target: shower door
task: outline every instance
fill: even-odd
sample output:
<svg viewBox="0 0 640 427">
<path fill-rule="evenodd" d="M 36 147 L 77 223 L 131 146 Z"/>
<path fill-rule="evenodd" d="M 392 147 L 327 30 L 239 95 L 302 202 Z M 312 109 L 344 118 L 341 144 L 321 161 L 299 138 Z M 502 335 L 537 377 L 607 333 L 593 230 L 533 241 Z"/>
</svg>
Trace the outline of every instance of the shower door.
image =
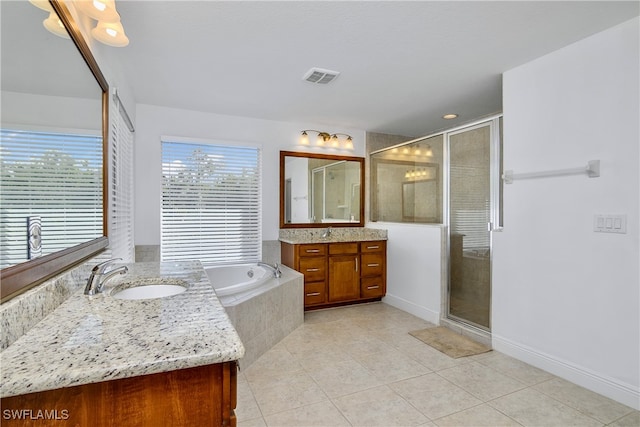
<svg viewBox="0 0 640 427">
<path fill-rule="evenodd" d="M 448 134 L 449 170 L 448 218 L 449 250 L 448 317 L 490 331 L 491 287 L 491 233 L 498 221 L 499 204 L 497 199 L 499 192 L 494 189 L 499 185 L 499 119 L 489 121 Z"/>
</svg>

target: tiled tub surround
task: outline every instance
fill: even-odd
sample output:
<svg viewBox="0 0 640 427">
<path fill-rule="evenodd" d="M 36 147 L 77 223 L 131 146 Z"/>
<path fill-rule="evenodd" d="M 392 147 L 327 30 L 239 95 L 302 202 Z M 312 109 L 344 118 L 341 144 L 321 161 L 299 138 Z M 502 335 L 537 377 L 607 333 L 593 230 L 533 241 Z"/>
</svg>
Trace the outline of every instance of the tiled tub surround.
<svg viewBox="0 0 640 427">
<path fill-rule="evenodd" d="M 81 289 L 76 292 L 50 314 L 1 353 L 2 375 L 0 394 L 4 397 L 83 384 L 169 371 L 236 360 L 244 356 L 244 347 L 214 291 L 200 263 L 196 261 L 171 263 L 147 263 L 127 264 L 129 273 L 115 277 L 106 283 L 104 292 L 93 297 L 85 296 Z M 126 282 L 156 277 L 181 279 L 189 284 L 187 291 L 170 297 L 146 300 L 117 300 L 109 294 L 113 288 Z"/>
<path fill-rule="evenodd" d="M 285 266 L 281 266 L 282 276 L 278 278 L 274 278 L 263 284 L 258 288 L 236 295 L 221 296 L 220 299 L 245 347 L 245 355 L 239 362 L 240 368 L 245 369 L 261 356 L 304 322 L 303 283 L 303 275 Z M 214 278 L 210 281 L 216 286 Z"/>
<path fill-rule="evenodd" d="M 344 242 L 370 241 L 387 240 L 387 230 L 358 227 L 336 227 L 331 229 L 331 234 L 327 237 L 321 237 L 327 228 L 311 228 L 289 229 L 279 229 L 279 240 L 291 244 L 325 243 Z"/>
</svg>

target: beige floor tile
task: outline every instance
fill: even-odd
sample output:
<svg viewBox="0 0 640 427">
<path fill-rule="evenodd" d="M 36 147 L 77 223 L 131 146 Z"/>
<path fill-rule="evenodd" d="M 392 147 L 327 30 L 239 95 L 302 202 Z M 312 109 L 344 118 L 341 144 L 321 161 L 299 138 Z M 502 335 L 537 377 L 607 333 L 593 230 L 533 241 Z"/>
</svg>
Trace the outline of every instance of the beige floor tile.
<svg viewBox="0 0 640 427">
<path fill-rule="evenodd" d="M 417 361 L 421 364 L 433 371 L 438 371 L 468 363 L 470 362 L 464 358 L 454 359 L 413 337 L 407 333 L 408 336 L 412 338 L 412 341 L 405 341 L 396 344 L 396 349 L 397 348 L 406 355 Z"/>
<path fill-rule="evenodd" d="M 499 372 L 515 379 L 527 385 L 534 385 L 548 380 L 555 377 L 551 374 L 513 358 L 498 352 L 493 351 L 485 354 L 488 356 L 476 359 L 476 361 Z"/>
<path fill-rule="evenodd" d="M 633 411 L 633 412 L 617 420 L 609 425 L 611 427 L 636 427 L 640 426 L 640 411 Z"/>
<path fill-rule="evenodd" d="M 243 421 L 262 417 L 262 413 L 261 413 L 252 391 L 247 381 L 243 375 L 239 375 L 237 383 L 237 403 L 235 412 L 238 421 Z"/>
<path fill-rule="evenodd" d="M 359 362 L 377 378 L 384 383 L 394 382 L 422 375 L 431 372 L 430 370 L 416 361 L 404 355 L 396 349 L 383 347 L 383 349 L 377 352 L 354 357 Z"/>
<path fill-rule="evenodd" d="M 445 417 L 435 420 L 435 424 L 441 427 L 501 427 L 522 426 L 519 423 L 491 407 L 485 404 L 483 404 Z"/>
<path fill-rule="evenodd" d="M 377 353 L 388 346 L 382 341 L 372 336 L 366 335 L 362 335 L 356 339 L 341 341 L 336 343 L 344 351 L 355 358 L 364 356 L 373 353 Z"/>
<path fill-rule="evenodd" d="M 283 372 L 293 372 L 302 371 L 303 368 L 288 350 L 282 346 L 278 346 L 271 349 L 265 353 L 257 360 L 244 370 L 244 374 L 247 379 L 251 380 L 267 376 L 281 376 Z"/>
<path fill-rule="evenodd" d="M 382 385 L 382 382 L 355 360 L 349 360 L 330 365 L 320 366 L 309 373 L 325 393 L 332 398 L 349 394 Z"/>
<path fill-rule="evenodd" d="M 386 386 L 382 386 L 334 399 L 333 401 L 336 406 L 353 426 L 381 426 L 385 427 L 402 426 L 417 426 L 429 421 L 425 416 L 414 408 L 405 400 Z"/>
<path fill-rule="evenodd" d="M 329 427 L 349 426 L 349 423 L 333 404 L 329 401 L 325 401 L 314 404 L 305 406 L 271 415 L 264 417 L 268 427 L 304 427 L 308 426 Z"/>
<path fill-rule="evenodd" d="M 272 414 L 327 400 L 327 396 L 307 373 L 303 371 L 287 373 L 276 379 L 273 377 L 260 377 L 254 380 L 248 379 L 256 401 L 263 416 Z"/>
<path fill-rule="evenodd" d="M 525 426 L 564 427 L 574 426 L 578 427 L 602 426 L 603 424 L 552 398 L 531 388 L 528 388 L 499 398 L 487 403 L 491 406 Z"/>
<path fill-rule="evenodd" d="M 443 417 L 480 404 L 483 402 L 473 396 L 435 373 L 432 373 L 390 384 L 389 387 L 401 396 L 422 413 L 432 420 Z"/>
<path fill-rule="evenodd" d="M 632 412 L 632 408 L 626 406 L 574 384 L 559 378 L 555 378 L 535 386 L 535 389 L 581 412 L 606 424 L 614 421 Z"/>
<path fill-rule="evenodd" d="M 237 427 L 267 427 L 267 425 L 263 418 L 259 417 L 261 418 L 256 418 L 242 421 L 238 420 Z"/>
<path fill-rule="evenodd" d="M 526 385 L 477 362 L 472 362 L 437 372 L 438 374 L 485 402 L 516 391 L 525 388 Z"/>
</svg>

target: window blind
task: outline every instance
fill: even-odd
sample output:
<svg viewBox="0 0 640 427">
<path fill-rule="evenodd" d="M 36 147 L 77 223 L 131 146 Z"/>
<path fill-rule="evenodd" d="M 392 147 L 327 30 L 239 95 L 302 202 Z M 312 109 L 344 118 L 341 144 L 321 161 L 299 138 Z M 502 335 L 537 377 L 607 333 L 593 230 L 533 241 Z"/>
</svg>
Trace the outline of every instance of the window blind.
<svg viewBox="0 0 640 427">
<path fill-rule="evenodd" d="M 261 155 L 259 147 L 168 141 L 162 140 L 162 151 L 161 257 L 163 261 L 189 259 L 197 259 L 206 264 L 246 261 L 257 261 L 261 259 Z"/>
<path fill-rule="evenodd" d="M 463 249 L 485 249 L 490 247 L 488 224 L 490 220 L 490 205 L 489 198 L 488 169 L 464 167 L 452 165 L 450 168 L 451 192 L 450 208 L 451 212 L 451 226 L 452 232 L 464 235 L 463 244 Z"/>
<path fill-rule="evenodd" d="M 135 258 L 134 249 L 134 235 L 133 226 L 134 222 L 133 155 L 133 134 L 128 127 L 124 110 L 120 108 L 112 121 L 110 136 L 110 180 L 109 184 L 110 194 L 109 207 L 110 211 L 109 220 L 109 247 L 107 251 L 109 258 L 122 258 L 123 262 L 133 262 Z M 114 97 L 117 103 L 119 104 L 118 98 Z"/>
<path fill-rule="evenodd" d="M 0 231 L 3 243 L 0 249 L 0 264 L 2 268 L 28 260 L 27 217 L 40 216 L 41 222 L 42 256 L 88 241 L 103 235 L 102 156 L 102 140 L 101 136 L 63 133 L 42 132 L 8 129 L 0 129 Z"/>
</svg>

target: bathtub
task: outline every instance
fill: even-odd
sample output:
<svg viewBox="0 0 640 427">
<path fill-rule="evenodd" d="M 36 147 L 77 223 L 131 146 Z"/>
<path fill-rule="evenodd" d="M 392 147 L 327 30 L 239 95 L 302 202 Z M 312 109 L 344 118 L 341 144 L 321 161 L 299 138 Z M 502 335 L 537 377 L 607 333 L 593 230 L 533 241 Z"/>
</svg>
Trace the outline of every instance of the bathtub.
<svg viewBox="0 0 640 427">
<path fill-rule="evenodd" d="M 239 296 L 258 288 L 266 284 L 273 278 L 273 273 L 264 267 L 254 264 L 235 264 L 233 265 L 223 265 L 206 268 L 207 275 L 219 298 L 227 296 Z"/>
<path fill-rule="evenodd" d="M 224 307 L 245 348 L 245 355 L 239 362 L 241 368 L 245 369 L 258 358 L 283 338 L 302 324 L 304 320 L 303 274 L 281 265 L 282 277 L 275 278 L 272 271 L 255 263 L 241 263 L 233 265 L 208 266 L 205 270 L 218 298 Z"/>
</svg>

